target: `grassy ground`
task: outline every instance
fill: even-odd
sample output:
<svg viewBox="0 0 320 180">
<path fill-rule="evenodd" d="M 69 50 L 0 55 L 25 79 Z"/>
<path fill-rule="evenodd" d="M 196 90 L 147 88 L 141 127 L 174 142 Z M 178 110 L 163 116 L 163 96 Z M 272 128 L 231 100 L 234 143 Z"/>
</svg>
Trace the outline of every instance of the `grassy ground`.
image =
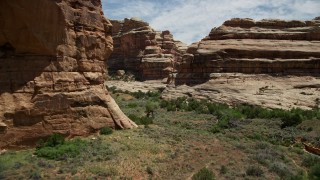
<svg viewBox="0 0 320 180">
<path fill-rule="evenodd" d="M 36 150 L 32 149 L 20 151 L 9 151 L 4 154 L 0 155 L 0 179 L 188 179 L 204 168 L 214 173 L 215 179 L 317 179 L 320 171 L 315 165 L 320 162 L 319 158 L 304 151 L 301 145 L 293 142 L 294 138 L 300 136 L 310 136 L 314 138 L 319 137 L 319 128 L 312 127 L 315 123 L 319 123 L 319 119 L 305 121 L 296 127 L 281 129 L 281 119 L 244 119 L 233 121 L 231 126 L 213 134 L 211 128 L 216 125 L 218 121 L 217 117 L 209 113 L 174 111 L 168 111 L 164 108 L 152 108 L 154 116 L 153 124 L 141 125 L 138 129 L 119 131 L 115 131 L 109 135 L 102 135 L 96 134 L 82 140 L 86 142 L 87 147 L 76 156 L 65 156 L 56 160 L 51 160 L 34 155 Z M 151 101 L 160 104 L 159 98 L 155 96 L 137 98 L 125 93 L 117 93 L 112 95 L 126 114 L 141 117 L 146 116 L 146 104 Z"/>
</svg>

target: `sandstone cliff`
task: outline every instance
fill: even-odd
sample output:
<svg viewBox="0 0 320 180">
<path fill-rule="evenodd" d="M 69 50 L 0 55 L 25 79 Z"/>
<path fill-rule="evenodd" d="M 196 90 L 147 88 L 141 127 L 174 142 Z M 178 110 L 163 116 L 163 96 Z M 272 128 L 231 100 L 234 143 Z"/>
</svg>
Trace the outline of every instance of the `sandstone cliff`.
<svg viewBox="0 0 320 180">
<path fill-rule="evenodd" d="M 208 36 L 199 42 L 191 45 L 183 57 L 182 61 L 177 61 L 176 65 L 178 70 L 176 77 L 176 84 L 188 83 L 186 84 L 202 83 L 210 79 L 210 73 L 217 73 L 236 72 L 249 74 L 298 75 L 312 75 L 316 76 L 320 75 L 320 23 L 319 18 L 309 21 L 298 21 L 268 20 L 255 21 L 251 19 L 240 19 L 236 18 L 227 21 L 221 26 L 217 28 L 213 28 Z"/>
<path fill-rule="evenodd" d="M 100 0 L 30 0 L 26 1 L 12 0 L 0 0 L 0 147 L 13 145 L 34 143 L 36 139 L 47 136 L 53 133 L 59 133 L 69 136 L 86 135 L 105 126 L 117 128 L 131 128 L 137 126 L 124 115 L 108 93 L 104 86 L 106 72 L 104 60 L 111 54 L 113 47 L 111 35 L 112 24 L 104 18 Z"/>
<path fill-rule="evenodd" d="M 184 43 L 174 40 L 172 34 L 168 31 L 158 32 L 151 28 L 148 23 L 142 21 L 136 18 L 132 18 L 121 21 L 112 20 L 113 28 L 114 51 L 110 58 L 107 62 L 108 70 L 112 73 L 118 70 L 125 70 L 132 73 L 140 80 L 162 79 L 168 77 L 174 70 L 174 61 L 180 59 L 185 52 L 187 47 Z"/>
</svg>

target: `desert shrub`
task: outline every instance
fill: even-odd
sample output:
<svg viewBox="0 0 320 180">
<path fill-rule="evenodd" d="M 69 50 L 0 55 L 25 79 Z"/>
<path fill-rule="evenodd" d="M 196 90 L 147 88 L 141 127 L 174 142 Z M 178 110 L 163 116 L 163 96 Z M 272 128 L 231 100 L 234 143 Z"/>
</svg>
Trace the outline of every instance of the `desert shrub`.
<svg viewBox="0 0 320 180">
<path fill-rule="evenodd" d="M 113 132 L 112 128 L 108 127 L 104 127 L 100 129 L 100 134 L 103 135 L 109 135 L 113 133 Z"/>
<path fill-rule="evenodd" d="M 40 172 L 36 170 L 32 170 L 28 173 L 29 175 L 29 179 L 34 180 L 38 180 L 42 179 Z"/>
<path fill-rule="evenodd" d="M 314 165 L 320 163 L 320 158 L 314 155 L 309 154 L 305 154 L 302 159 L 302 165 L 309 168 Z"/>
<path fill-rule="evenodd" d="M 167 101 L 166 103 L 162 103 L 163 106 L 164 104 L 164 108 L 165 107 L 167 111 L 176 111 L 177 109 L 176 105 L 174 101 Z"/>
<path fill-rule="evenodd" d="M 140 119 L 141 118 L 134 114 L 130 114 L 129 113 L 128 118 L 137 123 Z"/>
<path fill-rule="evenodd" d="M 160 108 L 166 108 L 169 102 L 165 100 L 161 100 L 159 104 Z"/>
<path fill-rule="evenodd" d="M 207 105 L 209 113 L 213 115 L 217 116 L 221 110 L 227 109 L 230 107 L 226 104 L 222 104 L 212 103 L 208 103 Z"/>
<path fill-rule="evenodd" d="M 5 179 L 4 175 L 4 171 L 7 169 L 4 164 L 5 163 L 0 163 L 0 179 Z"/>
<path fill-rule="evenodd" d="M 139 90 L 138 92 L 134 92 L 130 93 L 131 95 L 138 99 L 142 99 L 146 97 L 146 94 Z"/>
<path fill-rule="evenodd" d="M 160 98 L 161 94 L 161 93 L 157 91 L 153 92 L 154 91 L 149 91 L 146 93 L 146 97 L 147 96 L 150 98 Z"/>
<path fill-rule="evenodd" d="M 222 165 L 220 169 L 220 174 L 226 174 L 227 172 L 228 171 L 226 166 Z"/>
<path fill-rule="evenodd" d="M 143 99 L 148 98 L 152 100 L 152 101 L 156 101 L 160 100 L 161 93 L 157 91 L 153 92 L 154 91 L 149 91 L 145 93 L 139 90 L 138 92 L 131 92 L 131 93 L 129 92 L 127 93 L 133 96 L 138 99 Z"/>
<path fill-rule="evenodd" d="M 141 117 L 140 119 L 140 123 L 137 124 L 147 125 L 152 124 L 153 124 L 153 118 L 144 116 L 145 117 Z"/>
<path fill-rule="evenodd" d="M 249 166 L 247 170 L 246 169 L 246 174 L 249 176 L 253 176 L 260 177 L 264 174 L 263 170 L 258 166 Z"/>
<path fill-rule="evenodd" d="M 200 104 L 196 99 L 188 99 L 188 106 L 187 110 L 189 111 L 193 111 L 197 109 Z"/>
<path fill-rule="evenodd" d="M 257 106 L 245 105 L 240 105 L 233 107 L 229 107 L 227 104 L 211 103 L 206 100 L 199 101 L 192 98 L 180 97 L 176 99 L 168 101 L 163 100 L 159 103 L 161 108 L 165 108 L 169 111 L 194 111 L 198 113 L 207 114 L 211 114 L 215 116 L 223 122 L 227 122 L 231 120 L 250 119 L 280 119 L 282 122 L 281 127 L 284 128 L 298 125 L 304 120 L 316 118 L 320 118 L 320 109 L 307 110 L 303 110 L 298 108 L 289 110 L 277 109 L 266 109 L 262 107 Z M 213 129 L 219 129 L 214 127 Z M 222 127 L 219 125 L 220 129 Z"/>
<path fill-rule="evenodd" d="M 131 102 L 132 103 L 128 103 L 127 107 L 130 108 L 135 108 L 139 105 L 137 103 Z"/>
<path fill-rule="evenodd" d="M 197 173 L 192 176 L 192 180 L 214 180 L 215 178 L 215 177 L 214 173 L 206 168 L 201 168 L 203 169 L 200 169 Z"/>
<path fill-rule="evenodd" d="M 285 179 L 292 176 L 293 175 L 289 168 L 288 169 L 287 165 L 281 162 L 275 162 L 271 164 L 270 169 L 273 173 L 274 172 L 283 179 Z"/>
<path fill-rule="evenodd" d="M 75 157 L 80 154 L 81 151 L 86 148 L 87 142 L 82 140 L 78 138 L 75 139 L 70 141 L 62 141 L 60 136 L 54 135 L 53 135 L 45 142 L 40 146 L 37 147 L 35 154 L 40 157 L 43 157 L 48 159 L 52 159 L 59 160 L 69 157 Z"/>
<path fill-rule="evenodd" d="M 108 91 L 112 93 L 116 93 L 117 87 L 113 86 L 109 87 L 107 86 Z"/>
<path fill-rule="evenodd" d="M 158 108 L 158 104 L 154 102 L 150 101 L 149 100 L 146 104 L 145 109 L 146 109 L 147 117 L 150 117 L 151 114 L 151 117 L 154 117 L 154 113 L 157 108 Z"/>
<path fill-rule="evenodd" d="M 146 125 L 153 124 L 153 118 L 145 116 L 141 117 L 136 116 L 138 115 L 131 114 L 127 116 L 129 117 L 127 118 L 129 118 L 135 122 L 136 124 L 141 125 Z"/>
<path fill-rule="evenodd" d="M 62 135 L 58 134 L 54 134 L 50 136 L 46 141 L 42 140 L 41 139 L 38 143 L 38 148 L 45 147 L 54 147 L 59 145 L 64 144 L 65 140 L 65 139 Z"/>
<path fill-rule="evenodd" d="M 201 100 L 203 101 L 198 102 L 198 106 L 194 109 L 195 111 L 196 112 L 200 114 L 209 114 L 209 110 L 207 106 L 207 101 Z"/>
<path fill-rule="evenodd" d="M 214 134 L 217 133 L 221 132 L 222 128 L 220 127 L 218 126 L 220 125 L 214 125 L 210 128 L 209 129 L 208 131 Z"/>
<path fill-rule="evenodd" d="M 320 178 L 320 162 L 317 163 L 311 167 L 309 174 L 309 179 L 312 180 L 319 180 Z"/>
<path fill-rule="evenodd" d="M 286 114 L 285 112 L 281 118 L 282 122 L 281 127 L 282 128 L 293 126 L 295 126 L 301 123 L 303 119 L 304 119 L 302 115 L 297 113 L 298 112 L 286 112 Z"/>
</svg>

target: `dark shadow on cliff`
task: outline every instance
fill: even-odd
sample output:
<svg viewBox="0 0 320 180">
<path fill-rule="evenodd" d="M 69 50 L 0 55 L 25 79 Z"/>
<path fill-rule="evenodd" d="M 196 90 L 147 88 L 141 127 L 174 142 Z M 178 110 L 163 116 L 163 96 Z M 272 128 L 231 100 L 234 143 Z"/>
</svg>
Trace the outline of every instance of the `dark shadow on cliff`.
<svg viewBox="0 0 320 180">
<path fill-rule="evenodd" d="M 57 58 L 53 56 L 29 55 L 15 55 L 11 54 L 9 55 L 7 54 L 0 57 L 0 95 L 6 92 L 11 93 L 17 92 L 26 93 L 32 93 L 36 90 L 35 83 L 35 78 L 40 76 L 44 71 L 44 69 L 50 65 L 54 60 L 55 62 Z M 2 53 L 4 51 L 0 51 Z"/>
</svg>

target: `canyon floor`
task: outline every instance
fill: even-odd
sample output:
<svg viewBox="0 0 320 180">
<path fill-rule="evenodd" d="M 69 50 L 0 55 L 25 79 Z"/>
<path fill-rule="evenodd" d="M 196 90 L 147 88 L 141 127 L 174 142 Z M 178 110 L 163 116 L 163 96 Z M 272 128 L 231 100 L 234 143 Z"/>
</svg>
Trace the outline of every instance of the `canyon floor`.
<svg viewBox="0 0 320 180">
<path fill-rule="evenodd" d="M 169 111 L 165 108 L 157 107 L 154 111 L 153 123 L 142 125 L 135 129 L 114 131 L 111 135 L 101 135 L 97 133 L 82 139 L 90 145 L 76 157 L 66 157 L 56 160 L 52 160 L 36 156 L 36 148 L 17 151 L 9 150 L 0 154 L 0 179 L 139 179 L 191 179 L 201 168 L 206 168 L 213 172 L 217 179 L 293 179 L 319 178 L 313 174 L 319 173 L 320 158 L 305 151 L 301 143 L 293 141 L 298 137 L 310 137 L 320 142 L 319 118 L 305 121 L 295 127 L 281 129 L 279 119 L 243 119 L 234 123 L 232 127 L 213 133 L 209 129 L 219 121 L 217 117 L 211 114 L 192 111 Z M 244 103 L 258 104 L 267 107 L 281 107 L 287 108 L 298 107 L 308 109 L 316 105 L 316 98 L 320 97 L 319 89 L 320 79 L 312 77 L 298 77 L 242 76 L 234 75 L 222 76 L 212 80 L 205 84 L 190 87 L 182 86 L 175 89 L 170 87 L 164 90 L 165 86 L 157 81 L 139 82 L 128 82 L 114 81 L 108 82 L 109 88 L 116 86 L 118 90 L 109 91 L 126 115 L 140 117 L 146 116 L 146 107 L 149 101 L 160 104 L 162 98 L 174 98 L 184 95 L 200 98 L 208 98 L 217 102 Z M 147 91 L 159 89 L 163 91 L 162 97 L 144 95 L 140 97 L 136 97 L 127 91 Z"/>
</svg>

